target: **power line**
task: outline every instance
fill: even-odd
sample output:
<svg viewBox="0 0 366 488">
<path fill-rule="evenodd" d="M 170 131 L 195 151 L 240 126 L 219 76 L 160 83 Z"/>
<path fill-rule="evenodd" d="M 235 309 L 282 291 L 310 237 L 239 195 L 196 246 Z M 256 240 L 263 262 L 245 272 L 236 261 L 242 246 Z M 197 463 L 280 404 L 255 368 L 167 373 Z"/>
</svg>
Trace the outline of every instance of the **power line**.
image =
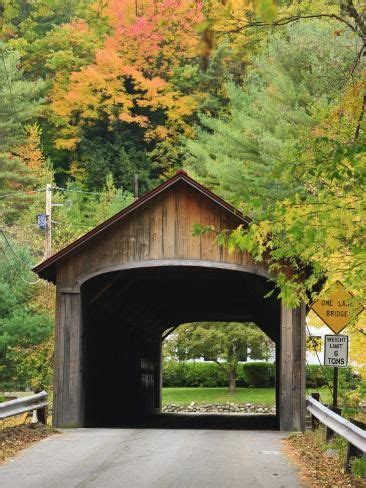
<svg viewBox="0 0 366 488">
<path fill-rule="evenodd" d="M 43 192 L 46 190 L 44 189 L 38 189 L 34 190 L 30 190 L 26 192 L 14 192 L 10 194 L 0 195 L 0 199 L 9 198 L 15 196 L 29 195 L 35 193 Z"/>
<path fill-rule="evenodd" d="M 104 194 L 101 192 L 96 192 L 80 190 L 64 188 L 65 187 L 53 186 L 52 189 L 64 192 L 68 192 L 86 194 L 97 195 L 99 196 Z M 116 194 L 113 196 L 116 198 L 124 198 L 124 196 Z"/>
<path fill-rule="evenodd" d="M 40 278 L 39 277 L 36 281 L 30 282 L 32 281 L 29 281 L 22 276 L 21 275 L 13 264 L 9 259 L 5 251 L 1 245 L 0 248 L 5 257 L 6 260 L 10 266 L 13 270 L 16 275 L 24 282 L 30 285 L 34 285 L 38 283 L 40 280 Z"/>
<path fill-rule="evenodd" d="M 55 190 L 67 192 L 71 192 L 85 194 L 89 194 L 100 195 L 103 193 L 97 192 L 93 192 L 81 190 L 70 189 L 57 186 L 54 186 L 53 189 Z"/>
<path fill-rule="evenodd" d="M 30 263 L 28 263 L 21 258 L 15 251 L 5 233 L 3 229 L 1 228 L 0 227 L 0 232 L 4 238 L 13 255 L 15 256 L 18 261 L 30 268 L 31 268 Z"/>
</svg>

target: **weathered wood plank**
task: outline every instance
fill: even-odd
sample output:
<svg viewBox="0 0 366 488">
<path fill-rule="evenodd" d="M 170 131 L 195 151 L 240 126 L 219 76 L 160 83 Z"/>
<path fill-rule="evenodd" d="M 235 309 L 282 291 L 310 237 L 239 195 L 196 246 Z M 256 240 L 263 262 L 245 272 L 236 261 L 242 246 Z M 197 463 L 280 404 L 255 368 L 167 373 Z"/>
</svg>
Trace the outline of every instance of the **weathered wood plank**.
<svg viewBox="0 0 366 488">
<path fill-rule="evenodd" d="M 82 371 L 82 328 L 80 298 L 80 294 L 74 293 L 57 293 L 57 300 L 56 338 L 55 349 L 55 369 L 57 372 L 56 376 L 54 413 L 53 424 L 60 427 L 83 426 L 83 394 Z"/>
<path fill-rule="evenodd" d="M 163 259 L 180 259 L 225 262 L 233 264 L 251 263 L 255 266 L 245 253 L 236 252 L 230 255 L 226 248 L 219 248 L 215 243 L 215 234 L 211 233 L 201 236 L 192 236 L 193 224 L 212 225 L 218 230 L 235 228 L 239 221 L 233 216 L 195 190 L 182 185 L 178 185 L 162 194 L 148 204 L 107 230 L 100 238 L 95 238 L 91 244 L 63 262 L 59 267 L 57 280 L 63 288 L 73 288 L 83 275 L 112 266 L 132 262 L 142 262 L 146 260 Z"/>
<path fill-rule="evenodd" d="M 160 259 L 163 255 L 163 240 L 162 235 L 163 227 L 162 229 L 163 221 L 163 206 L 160 199 L 153 204 L 150 209 L 150 224 L 149 231 L 150 229 L 149 241 L 149 255 L 150 259 Z"/>
<path fill-rule="evenodd" d="M 168 191 L 165 197 L 162 201 L 163 210 L 162 221 L 162 236 L 161 234 L 162 241 L 163 255 L 167 258 L 174 258 L 175 249 L 176 229 L 177 222 L 175 217 L 176 205 L 176 196 L 174 191 Z"/>
<path fill-rule="evenodd" d="M 305 337 L 305 308 L 303 304 L 299 308 L 293 309 L 289 309 L 283 303 L 281 307 L 280 349 L 280 382 L 279 386 L 280 390 L 279 398 L 280 408 L 280 428 L 284 431 L 300 431 L 304 430 L 305 411 L 305 375 L 304 371 Z"/>
</svg>

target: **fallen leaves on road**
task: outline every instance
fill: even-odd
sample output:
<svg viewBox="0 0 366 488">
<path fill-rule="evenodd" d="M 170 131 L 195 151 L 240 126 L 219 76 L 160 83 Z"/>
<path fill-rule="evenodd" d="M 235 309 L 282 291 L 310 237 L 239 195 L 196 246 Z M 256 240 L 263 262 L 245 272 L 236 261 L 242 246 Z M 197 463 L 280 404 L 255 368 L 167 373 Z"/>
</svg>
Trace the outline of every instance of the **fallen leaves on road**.
<svg viewBox="0 0 366 488">
<path fill-rule="evenodd" d="M 349 475 L 345 473 L 342 461 L 337 457 L 330 457 L 320 445 L 315 435 L 311 432 L 307 432 L 302 434 L 296 434 L 292 436 L 284 441 L 287 453 L 289 457 L 300 469 L 300 476 L 305 486 L 313 488 L 362 488 L 366 487 L 366 480 L 355 480 Z"/>
<path fill-rule="evenodd" d="M 57 433 L 57 431 L 47 426 L 40 424 L 26 424 L 15 426 L 3 428 L 0 432 L 0 463 L 12 457 L 21 450 L 27 447 L 31 444 L 44 438 Z"/>
</svg>

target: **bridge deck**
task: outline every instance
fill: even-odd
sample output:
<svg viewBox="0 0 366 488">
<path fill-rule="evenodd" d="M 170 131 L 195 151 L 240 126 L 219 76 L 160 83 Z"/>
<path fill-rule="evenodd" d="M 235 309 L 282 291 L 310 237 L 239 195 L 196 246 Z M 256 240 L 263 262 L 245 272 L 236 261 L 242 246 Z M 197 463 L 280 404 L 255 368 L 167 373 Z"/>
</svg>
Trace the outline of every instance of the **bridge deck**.
<svg viewBox="0 0 366 488">
<path fill-rule="evenodd" d="M 278 432 L 266 431 L 139 429 L 74 429 L 47 439 L 28 449 L 13 461 L 0 468 L 0 484 L 5 487 L 20 488 L 118 488 L 244 488 L 274 488 L 287 487 L 296 488 L 301 486 L 295 468 L 291 465 L 282 449 L 281 440 L 285 434 Z"/>
</svg>

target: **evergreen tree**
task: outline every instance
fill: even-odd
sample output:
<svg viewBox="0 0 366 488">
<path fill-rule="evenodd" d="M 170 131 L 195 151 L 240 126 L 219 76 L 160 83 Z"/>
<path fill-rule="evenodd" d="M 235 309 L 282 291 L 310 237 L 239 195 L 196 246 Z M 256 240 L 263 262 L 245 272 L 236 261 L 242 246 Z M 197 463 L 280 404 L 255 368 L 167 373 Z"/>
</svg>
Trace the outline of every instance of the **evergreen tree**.
<svg viewBox="0 0 366 488">
<path fill-rule="evenodd" d="M 16 387 L 24 387 L 24 384 L 20 384 L 16 374 L 16 365 L 12 356 L 13 349 L 17 347 L 30 347 L 41 342 L 47 338 L 51 331 L 53 321 L 50 315 L 40 307 L 37 311 L 35 300 L 38 289 L 42 284 L 32 286 L 28 283 L 35 279 L 30 270 L 31 258 L 26 248 L 21 248 L 12 241 L 6 241 L 1 234 L 0 259 L 0 375 L 1 379 L 0 390 Z"/>
<path fill-rule="evenodd" d="M 239 227 L 230 236 L 220 235 L 217 241 L 223 245 L 249 251 L 257 261 L 266 259 L 274 272 L 281 297 L 291 306 L 297 306 L 301 300 L 309 301 L 314 285 L 326 277 L 331 283 L 340 279 L 352 289 L 363 293 L 366 274 L 364 238 L 365 232 L 365 142 L 364 119 L 366 100 L 364 93 L 364 79 L 365 61 L 361 58 L 356 65 L 353 56 L 361 47 L 360 40 L 347 30 L 335 37 L 332 25 L 318 21 L 314 23 L 292 25 L 270 37 L 261 54 L 256 57 L 243 87 L 229 85 L 230 111 L 228 115 L 217 118 L 202 117 L 203 126 L 198 139 L 187 143 L 190 153 L 188 167 L 225 197 L 239 206 L 253 220 L 248 230 Z M 283 271 L 283 262 L 289 263 L 296 272 L 289 278 Z M 348 76 L 353 69 L 353 78 Z"/>
<path fill-rule="evenodd" d="M 26 135 L 23 126 L 36 115 L 42 101 L 41 93 L 44 86 L 42 81 L 31 82 L 23 79 L 23 73 L 19 66 L 20 55 L 3 44 L 0 44 L 0 90 L 0 102 L 1 106 L 0 115 L 0 196 L 18 190 L 29 189 L 32 182 L 32 175 L 23 160 L 17 156 L 16 148 L 25 141 Z M 11 211 L 21 201 L 17 200 L 6 210 Z"/>
<path fill-rule="evenodd" d="M 251 208 L 246 210 L 253 213 L 256 204 L 266 206 L 275 198 L 283 198 L 303 189 L 303 182 L 293 180 L 291 174 L 299 140 L 304 133 L 315 127 L 318 121 L 331 111 L 334 100 L 346 82 L 354 57 L 351 48 L 354 42 L 351 33 L 333 41 L 333 28 L 326 23 L 292 25 L 264 40 L 261 54 L 252 59 L 252 66 L 242 87 L 228 82 L 227 89 L 229 99 L 228 114 L 218 118 L 205 116 L 201 117 L 202 128 L 197 139 L 187 142 L 189 153 L 186 166 L 227 198 L 235 203 L 250 202 Z M 341 69 L 334 69 L 335 61 Z"/>
</svg>

